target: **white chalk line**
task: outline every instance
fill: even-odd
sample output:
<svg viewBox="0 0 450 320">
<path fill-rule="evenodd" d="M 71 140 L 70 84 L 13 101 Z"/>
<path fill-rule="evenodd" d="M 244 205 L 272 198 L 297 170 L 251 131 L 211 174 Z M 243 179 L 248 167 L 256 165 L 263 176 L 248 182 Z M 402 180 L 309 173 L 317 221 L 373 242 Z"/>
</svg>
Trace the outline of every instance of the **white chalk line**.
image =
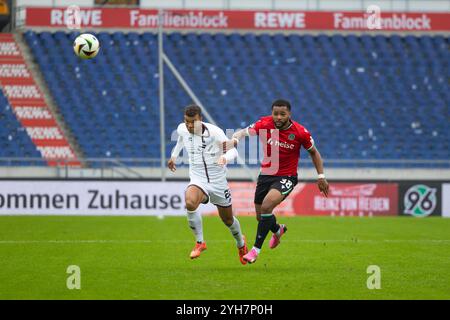
<svg viewBox="0 0 450 320">
<path fill-rule="evenodd" d="M 169 243 L 192 243 L 194 240 L 138 240 L 100 239 L 95 239 L 91 240 L 0 240 L 0 245 L 3 244 L 153 244 L 162 243 L 160 244 Z M 398 243 L 434 244 L 450 244 L 450 239 L 382 239 L 378 240 L 370 239 L 365 240 L 361 239 L 288 239 L 283 242 L 292 243 L 314 243 L 320 244 L 327 243 L 352 243 L 356 244 L 360 243 L 367 244 Z M 208 240 L 204 240 L 208 243 L 233 242 L 233 239 L 216 239 Z"/>
</svg>

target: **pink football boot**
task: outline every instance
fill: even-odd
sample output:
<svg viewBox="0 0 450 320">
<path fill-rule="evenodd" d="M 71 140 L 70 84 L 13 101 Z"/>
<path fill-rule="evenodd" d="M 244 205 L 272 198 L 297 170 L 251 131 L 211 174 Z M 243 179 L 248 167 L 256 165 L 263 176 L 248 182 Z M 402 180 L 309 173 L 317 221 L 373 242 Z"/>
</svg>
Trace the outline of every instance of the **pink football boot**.
<svg viewBox="0 0 450 320">
<path fill-rule="evenodd" d="M 286 233 L 287 229 L 287 228 L 284 224 L 280 224 L 280 228 L 279 231 L 280 235 L 278 236 L 275 232 L 272 236 L 269 243 L 269 247 L 272 249 L 276 248 L 280 242 L 280 239 L 283 234 Z"/>
<path fill-rule="evenodd" d="M 258 256 L 258 254 L 255 248 L 252 248 L 247 254 L 243 256 L 243 260 L 244 260 L 251 264 L 255 262 Z"/>
</svg>

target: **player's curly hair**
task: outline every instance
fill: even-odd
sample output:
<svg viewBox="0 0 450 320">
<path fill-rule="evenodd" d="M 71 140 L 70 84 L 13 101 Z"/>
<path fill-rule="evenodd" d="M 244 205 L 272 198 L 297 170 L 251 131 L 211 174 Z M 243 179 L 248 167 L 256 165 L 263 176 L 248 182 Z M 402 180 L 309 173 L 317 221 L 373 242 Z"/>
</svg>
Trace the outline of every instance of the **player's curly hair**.
<svg viewBox="0 0 450 320">
<path fill-rule="evenodd" d="M 188 105 L 185 109 L 185 115 L 189 117 L 193 117 L 197 115 L 202 116 L 201 109 L 198 105 L 192 104 L 190 105 Z"/>
<path fill-rule="evenodd" d="M 274 106 L 286 106 L 289 111 L 291 111 L 291 105 L 289 101 L 284 99 L 279 99 L 275 100 L 272 104 L 272 110 Z"/>
</svg>

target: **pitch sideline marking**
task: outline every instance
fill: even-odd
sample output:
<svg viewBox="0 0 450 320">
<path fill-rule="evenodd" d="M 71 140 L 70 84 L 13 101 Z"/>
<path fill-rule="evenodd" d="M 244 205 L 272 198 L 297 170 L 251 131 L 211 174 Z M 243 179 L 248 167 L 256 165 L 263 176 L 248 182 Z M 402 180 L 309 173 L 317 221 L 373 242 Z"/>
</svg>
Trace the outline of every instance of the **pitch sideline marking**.
<svg viewBox="0 0 450 320">
<path fill-rule="evenodd" d="M 149 243 L 191 243 L 193 240 L 108 240 L 103 240 L 0 240 L 0 244 L 113 244 L 142 243 L 142 244 Z M 383 243 L 427 243 L 446 244 L 450 244 L 450 239 L 395 239 L 373 240 L 345 239 L 306 239 L 290 240 L 286 239 L 285 242 L 312 243 L 372 243 L 376 244 Z M 222 239 L 220 240 L 209 240 L 206 242 L 228 242 L 233 241 L 230 239 L 226 240 Z"/>
</svg>

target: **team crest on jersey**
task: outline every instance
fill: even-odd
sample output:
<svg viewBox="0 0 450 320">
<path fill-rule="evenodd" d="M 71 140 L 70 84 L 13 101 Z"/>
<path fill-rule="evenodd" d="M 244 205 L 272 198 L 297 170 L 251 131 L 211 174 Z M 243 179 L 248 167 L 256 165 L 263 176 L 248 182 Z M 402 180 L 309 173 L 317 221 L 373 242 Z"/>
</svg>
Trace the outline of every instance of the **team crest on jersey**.
<svg viewBox="0 0 450 320">
<path fill-rule="evenodd" d="M 288 139 L 290 140 L 294 140 L 295 138 L 295 134 L 289 134 Z"/>
</svg>

